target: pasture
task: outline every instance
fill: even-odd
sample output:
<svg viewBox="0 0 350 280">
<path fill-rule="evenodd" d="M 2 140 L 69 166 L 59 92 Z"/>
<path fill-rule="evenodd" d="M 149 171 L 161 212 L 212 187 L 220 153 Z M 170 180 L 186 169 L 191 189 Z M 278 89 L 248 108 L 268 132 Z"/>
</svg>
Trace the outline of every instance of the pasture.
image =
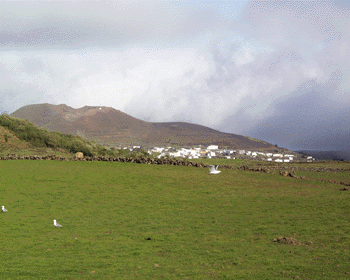
<svg viewBox="0 0 350 280">
<path fill-rule="evenodd" d="M 305 176 L 306 180 L 280 176 L 276 173 L 257 173 L 233 169 L 223 170 L 219 175 L 208 175 L 208 169 L 182 166 L 148 165 L 130 163 L 102 162 L 14 161 L 0 161 L 0 205 L 5 205 L 9 212 L 0 214 L 1 232 L 0 279 L 350 279 L 350 191 L 340 191 L 340 184 L 322 181 L 322 172 L 301 171 L 296 174 Z M 324 178 L 350 182 L 349 172 L 324 172 Z M 281 236 L 296 238 L 302 245 L 280 244 L 272 240 Z M 64 227 L 60 228 L 53 227 L 53 218 Z"/>
</svg>

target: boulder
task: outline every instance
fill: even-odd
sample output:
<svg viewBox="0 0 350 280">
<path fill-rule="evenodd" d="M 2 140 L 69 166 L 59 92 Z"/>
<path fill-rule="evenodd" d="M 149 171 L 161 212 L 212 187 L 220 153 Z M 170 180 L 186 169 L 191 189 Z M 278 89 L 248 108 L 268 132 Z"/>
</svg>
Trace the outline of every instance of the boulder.
<svg viewBox="0 0 350 280">
<path fill-rule="evenodd" d="M 84 154 L 81 152 L 77 152 L 74 156 L 74 158 L 79 159 L 84 158 Z"/>
</svg>

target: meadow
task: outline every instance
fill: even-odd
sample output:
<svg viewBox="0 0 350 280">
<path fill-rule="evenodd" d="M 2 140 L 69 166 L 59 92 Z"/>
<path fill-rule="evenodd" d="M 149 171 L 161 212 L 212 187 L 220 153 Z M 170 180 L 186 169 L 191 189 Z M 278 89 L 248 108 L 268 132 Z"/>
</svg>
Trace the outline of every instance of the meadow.
<svg viewBox="0 0 350 280">
<path fill-rule="evenodd" d="M 110 162 L 8 161 L 0 161 L 0 205 L 5 205 L 9 212 L 0 214 L 1 226 L 1 240 L 0 279 L 350 279 L 350 191 L 340 191 L 341 185 L 323 181 L 325 179 L 350 182 L 349 172 L 326 172 L 298 171 L 297 175 L 305 176 L 305 180 L 281 176 L 276 172 L 269 173 L 242 171 L 235 169 L 223 169 L 219 175 L 208 175 L 208 169 L 191 167 Z M 279 237 L 291 237 L 301 242 L 301 245 L 280 244 L 272 240 Z M 53 218 L 64 227 L 60 228 L 53 227 Z M 246 161 L 232 161 L 232 165 L 244 165 Z"/>
</svg>

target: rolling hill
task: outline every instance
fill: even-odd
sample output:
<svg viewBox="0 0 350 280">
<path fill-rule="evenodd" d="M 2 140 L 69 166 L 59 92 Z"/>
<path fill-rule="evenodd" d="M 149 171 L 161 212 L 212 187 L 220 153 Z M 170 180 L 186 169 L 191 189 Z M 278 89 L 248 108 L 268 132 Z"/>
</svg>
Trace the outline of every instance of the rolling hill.
<svg viewBox="0 0 350 280">
<path fill-rule="evenodd" d="M 93 140 L 99 144 L 114 147 L 125 145 L 141 145 L 144 147 L 149 147 L 157 145 L 178 146 L 205 145 L 215 144 L 224 147 L 238 149 L 275 150 L 276 147 L 266 142 L 236 134 L 225 133 L 200 125 L 183 122 L 147 122 L 133 117 L 125 113 L 110 107 L 87 106 L 77 109 L 75 109 L 64 104 L 58 105 L 45 104 L 41 104 L 29 105 L 22 107 L 10 115 L 21 119 L 26 119 L 38 126 L 47 130 L 80 136 L 90 141 Z"/>
</svg>

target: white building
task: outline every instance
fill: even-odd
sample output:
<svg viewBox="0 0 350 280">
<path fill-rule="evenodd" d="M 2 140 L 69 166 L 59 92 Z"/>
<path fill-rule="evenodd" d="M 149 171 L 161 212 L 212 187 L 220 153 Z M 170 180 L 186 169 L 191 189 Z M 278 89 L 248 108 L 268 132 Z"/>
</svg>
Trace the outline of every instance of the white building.
<svg viewBox="0 0 350 280">
<path fill-rule="evenodd" d="M 151 150 L 154 152 L 159 152 L 159 153 L 163 152 L 164 148 L 155 147 Z"/>
<path fill-rule="evenodd" d="M 316 159 L 311 156 L 308 156 L 307 158 L 307 162 L 312 162 Z"/>
<path fill-rule="evenodd" d="M 209 158 L 217 156 L 216 155 L 214 151 L 209 151 L 208 150 L 207 155 Z"/>
<path fill-rule="evenodd" d="M 170 156 L 177 157 L 183 157 L 183 153 L 180 151 L 175 151 L 177 152 L 169 153 Z"/>
<path fill-rule="evenodd" d="M 216 145 L 211 145 L 207 147 L 207 150 L 218 150 L 218 146 Z"/>
<path fill-rule="evenodd" d="M 283 157 L 283 155 L 281 154 L 273 154 L 273 157 Z"/>
</svg>

